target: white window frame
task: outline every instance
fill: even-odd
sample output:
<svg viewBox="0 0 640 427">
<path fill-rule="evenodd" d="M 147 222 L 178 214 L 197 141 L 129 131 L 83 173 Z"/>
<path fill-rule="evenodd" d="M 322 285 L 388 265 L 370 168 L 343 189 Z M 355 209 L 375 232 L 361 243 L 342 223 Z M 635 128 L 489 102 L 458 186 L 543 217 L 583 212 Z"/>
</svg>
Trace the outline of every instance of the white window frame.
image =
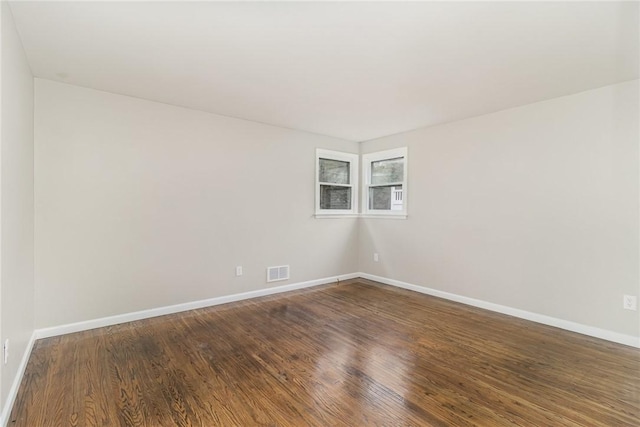
<svg viewBox="0 0 640 427">
<path fill-rule="evenodd" d="M 362 169 L 363 178 L 362 199 L 362 216 L 367 217 L 385 217 L 399 219 L 407 219 L 408 186 L 407 184 L 408 178 L 408 152 L 407 147 L 393 149 L 371 153 L 362 155 L 363 168 Z M 402 157 L 404 160 L 404 168 L 403 181 L 397 183 L 402 185 L 402 195 L 403 201 L 402 206 L 402 210 L 387 210 L 369 209 L 369 190 L 371 186 L 371 164 L 376 161 L 393 159 Z"/>
<path fill-rule="evenodd" d="M 315 208 L 315 217 L 328 217 L 332 218 L 341 217 L 350 217 L 358 215 L 358 199 L 359 184 L 358 180 L 359 162 L 359 154 L 354 154 L 317 148 L 316 151 L 316 166 L 315 179 L 316 185 Z M 351 209 L 347 210 L 329 209 L 320 209 L 320 185 L 342 186 L 351 188 Z M 350 184 L 340 184 L 320 182 L 320 158 L 325 159 L 349 162 L 350 180 Z"/>
</svg>

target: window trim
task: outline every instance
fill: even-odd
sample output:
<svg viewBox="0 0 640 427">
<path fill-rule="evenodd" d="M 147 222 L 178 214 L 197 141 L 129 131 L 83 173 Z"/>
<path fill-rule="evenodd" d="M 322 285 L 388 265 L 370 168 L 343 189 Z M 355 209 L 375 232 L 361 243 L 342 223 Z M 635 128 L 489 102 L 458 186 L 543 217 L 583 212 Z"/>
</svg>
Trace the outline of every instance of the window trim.
<svg viewBox="0 0 640 427">
<path fill-rule="evenodd" d="M 383 151 L 374 152 L 362 155 L 362 217 L 377 218 L 393 218 L 402 219 L 407 217 L 408 187 L 408 152 L 407 147 L 402 147 Z M 397 158 L 404 158 L 404 171 L 402 185 L 403 199 L 402 210 L 390 210 L 369 209 L 369 191 L 370 187 L 377 187 L 371 185 L 371 163 L 377 161 L 394 159 Z"/>
<path fill-rule="evenodd" d="M 354 217 L 358 216 L 358 200 L 359 184 L 358 180 L 359 172 L 359 155 L 353 153 L 341 152 L 317 148 L 316 153 L 315 187 L 316 191 L 315 198 L 315 217 L 330 217 L 334 218 L 341 217 Z M 321 185 L 337 185 L 351 188 L 351 209 L 347 210 L 343 209 L 320 209 L 320 189 Z M 349 162 L 350 180 L 350 184 L 347 185 L 323 182 L 320 182 L 320 158 L 325 159 Z"/>
</svg>

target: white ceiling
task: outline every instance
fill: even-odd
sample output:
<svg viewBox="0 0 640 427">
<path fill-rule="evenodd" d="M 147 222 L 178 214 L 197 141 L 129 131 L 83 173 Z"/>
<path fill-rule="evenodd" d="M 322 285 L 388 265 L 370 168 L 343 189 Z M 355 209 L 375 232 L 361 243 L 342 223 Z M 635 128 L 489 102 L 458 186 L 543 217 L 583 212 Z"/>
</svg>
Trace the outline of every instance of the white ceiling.
<svg viewBox="0 0 640 427">
<path fill-rule="evenodd" d="M 15 2 L 10 4 L 34 76 L 275 125 L 361 141 L 417 128 L 469 117 L 637 78 L 639 71 L 638 2 L 473 2 L 469 3 L 259 2 Z"/>
</svg>

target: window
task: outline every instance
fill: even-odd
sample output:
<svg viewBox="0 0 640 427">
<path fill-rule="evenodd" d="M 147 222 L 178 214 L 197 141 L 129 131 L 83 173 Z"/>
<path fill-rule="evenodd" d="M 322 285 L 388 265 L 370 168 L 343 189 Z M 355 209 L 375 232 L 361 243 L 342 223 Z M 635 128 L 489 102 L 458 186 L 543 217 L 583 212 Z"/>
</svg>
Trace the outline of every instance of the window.
<svg viewBox="0 0 640 427">
<path fill-rule="evenodd" d="M 363 155 L 363 215 L 378 215 L 400 217 L 406 218 L 407 210 L 407 147 Z"/>
<path fill-rule="evenodd" d="M 316 154 L 316 215 L 357 215 L 358 167 L 358 155 L 354 154 L 317 149 Z"/>
</svg>

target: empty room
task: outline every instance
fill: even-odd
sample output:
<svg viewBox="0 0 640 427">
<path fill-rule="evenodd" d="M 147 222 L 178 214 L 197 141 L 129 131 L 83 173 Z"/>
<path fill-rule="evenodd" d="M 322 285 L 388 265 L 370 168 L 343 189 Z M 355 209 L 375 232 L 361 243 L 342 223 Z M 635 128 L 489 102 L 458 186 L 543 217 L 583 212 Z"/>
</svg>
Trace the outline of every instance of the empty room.
<svg viewBox="0 0 640 427">
<path fill-rule="evenodd" d="M 640 32 L 640 2 L 395 2 L 1 1 L 0 93 L 0 426 L 640 426 Z"/>
</svg>

